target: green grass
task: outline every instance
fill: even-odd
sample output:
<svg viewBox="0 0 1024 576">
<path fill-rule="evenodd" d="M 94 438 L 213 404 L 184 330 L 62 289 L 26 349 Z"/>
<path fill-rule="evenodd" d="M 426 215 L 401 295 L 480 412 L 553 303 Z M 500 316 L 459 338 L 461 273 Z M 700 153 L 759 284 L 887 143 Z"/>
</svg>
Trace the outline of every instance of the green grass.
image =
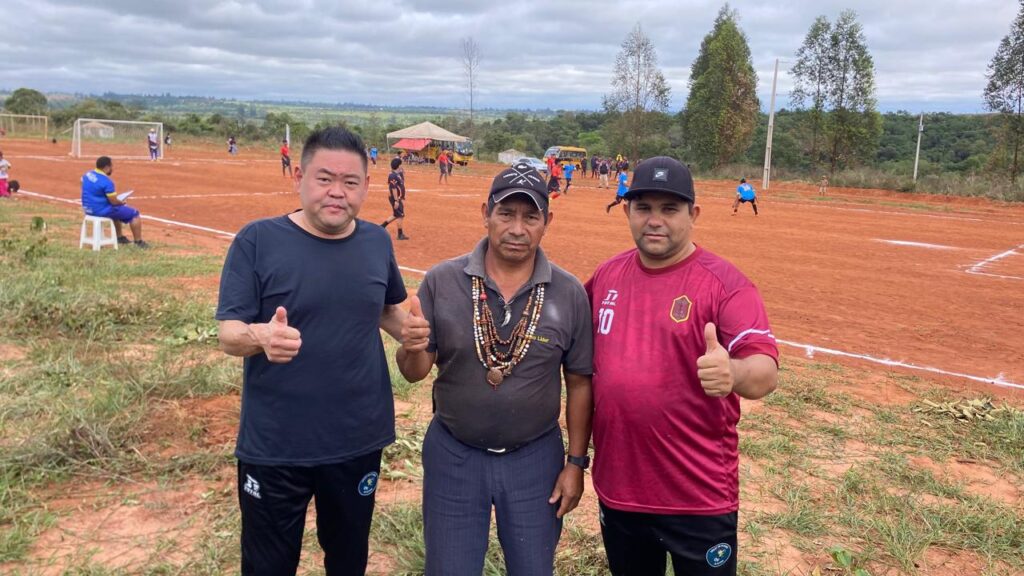
<svg viewBox="0 0 1024 576">
<path fill-rule="evenodd" d="M 0 216 L 0 346 L 18 350 L 0 365 L 0 562 L 14 562 L 14 573 L 33 574 L 27 558 L 39 534 L 56 522 L 59 515 L 48 507 L 49 494 L 84 478 L 107 480 L 114 497 L 142 481 L 170 485 L 197 479 L 208 480 L 230 472 L 234 459 L 225 447 L 199 448 L 205 431 L 202 420 L 183 422 L 177 436 L 196 446 L 187 453 L 164 458 L 142 450 L 154 410 L 163 403 L 239 392 L 241 363 L 217 351 L 213 290 L 188 295 L 178 289 L 178 279 L 203 279 L 217 276 L 221 260 L 172 249 L 87 252 L 53 232 L 77 227 L 77 221 L 51 206 L 17 203 L 2 206 Z M 1019 507 L 974 492 L 971 486 L 914 464 L 922 456 L 939 465 L 959 458 L 1009 477 L 1019 488 L 1024 472 L 1024 412 L 1005 410 L 994 420 L 961 421 L 913 411 L 915 404 L 875 406 L 844 391 L 861 387 L 865 372 L 844 365 L 796 360 L 783 363 L 779 389 L 739 422 L 743 500 L 754 512 L 741 515 L 741 530 L 749 539 L 740 559 L 740 574 L 751 576 L 786 573 L 772 547 L 781 542 L 818 561 L 824 573 L 854 575 L 854 567 L 866 567 L 871 574 L 915 574 L 929 548 L 979 556 L 979 574 L 1024 573 L 1024 530 Z M 66 574 L 213 574 L 237 571 L 239 521 L 235 489 L 232 482 L 202 495 L 202 528 L 185 563 L 176 566 L 163 556 L 183 543 L 167 538 L 152 541 L 146 566 L 120 570 L 95 562 L 90 551 L 80 550 Z M 370 546 L 394 561 L 397 574 L 421 574 L 423 562 L 422 520 L 418 503 L 399 502 L 378 505 Z M 568 518 L 556 558 L 557 574 L 607 574 L 600 534 L 577 523 L 576 512 Z M 396 443 L 384 450 L 383 477 L 417 485 L 422 479 L 421 450 L 425 422 L 415 421 L 416 408 L 401 417 Z M 923 400 L 958 400 L 952 391 L 897 373 L 886 373 L 886 384 L 903 388 Z M 392 382 L 397 398 L 412 403 L 428 396 L 416 393 L 430 383 L 408 384 L 392 365 Z M 322 574 L 314 530 L 307 533 L 301 568 L 305 574 Z M 500 550 L 493 528 L 485 575 L 505 573 Z M 40 215 L 48 222 L 47 234 L 29 230 L 29 217 Z M 852 555 L 849 566 L 840 566 L 833 551 L 838 546 Z M 771 511 L 757 508 L 758 495 L 771 500 Z M 384 336 L 389 361 L 398 344 Z M 415 291 L 415 277 L 406 284 Z"/>
<path fill-rule="evenodd" d="M 176 253 L 173 248 L 146 252 L 131 250 L 84 251 L 54 232 L 75 229 L 79 221 L 50 207 L 18 204 L 0 210 L 0 265 L 5 272 L 0 283 L 0 343 L 17 346 L 25 358 L 0 362 L 4 375 L 0 382 L 0 510 L 0 561 L 18 560 L 53 519 L 34 495 L 37 488 L 78 475 L 118 479 L 145 472 L 170 474 L 183 469 L 209 468 L 212 462 L 224 465 L 221 455 L 197 454 L 183 462 L 148 463 L 137 450 L 154 401 L 221 394 L 237 390 L 240 374 L 239 364 L 217 352 L 211 333 L 214 294 L 191 295 L 171 290 L 172 280 L 213 275 L 220 267 L 217 258 Z M 103 573 L 101 566 L 76 566 L 71 573 Z M 44 220 L 48 226 L 29 230 L 28 213 Z"/>
</svg>

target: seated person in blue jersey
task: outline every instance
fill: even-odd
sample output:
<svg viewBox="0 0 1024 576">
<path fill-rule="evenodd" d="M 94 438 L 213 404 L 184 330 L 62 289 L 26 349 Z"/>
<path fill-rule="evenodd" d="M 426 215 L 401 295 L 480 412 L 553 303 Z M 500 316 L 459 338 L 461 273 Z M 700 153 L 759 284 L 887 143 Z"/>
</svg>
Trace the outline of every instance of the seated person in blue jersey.
<svg viewBox="0 0 1024 576">
<path fill-rule="evenodd" d="M 142 238 L 142 227 L 140 214 L 138 210 L 129 206 L 122 200 L 118 199 L 114 183 L 110 177 L 113 171 L 112 159 L 103 155 L 96 160 L 96 169 L 88 172 L 82 176 L 81 197 L 82 204 L 85 214 L 94 216 L 110 218 L 114 221 L 118 244 L 125 244 L 131 243 L 122 233 L 122 223 L 128 223 L 131 229 L 135 246 L 145 249 L 150 247 Z"/>
</svg>

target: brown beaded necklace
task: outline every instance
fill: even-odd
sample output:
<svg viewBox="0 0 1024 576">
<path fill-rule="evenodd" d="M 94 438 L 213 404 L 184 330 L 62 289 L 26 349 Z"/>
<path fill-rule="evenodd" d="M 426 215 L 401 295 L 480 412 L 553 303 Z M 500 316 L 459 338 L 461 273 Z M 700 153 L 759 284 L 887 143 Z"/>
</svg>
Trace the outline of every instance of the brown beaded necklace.
<svg viewBox="0 0 1024 576">
<path fill-rule="evenodd" d="M 545 289 L 544 284 L 536 284 L 531 290 L 527 304 L 518 322 L 513 329 L 508 339 L 501 339 L 499 335 L 487 301 L 483 277 L 472 276 L 472 289 L 474 332 L 475 346 L 479 360 L 487 371 L 487 381 L 495 391 L 516 365 L 525 357 L 532 341 L 541 315 Z"/>
</svg>

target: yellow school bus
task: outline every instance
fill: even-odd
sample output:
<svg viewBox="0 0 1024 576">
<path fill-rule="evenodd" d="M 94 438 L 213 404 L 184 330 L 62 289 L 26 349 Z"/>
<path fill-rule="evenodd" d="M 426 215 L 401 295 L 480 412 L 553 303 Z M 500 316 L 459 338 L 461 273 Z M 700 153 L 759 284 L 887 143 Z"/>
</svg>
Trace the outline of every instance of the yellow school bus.
<svg viewBox="0 0 1024 576">
<path fill-rule="evenodd" d="M 545 159 L 550 156 L 555 156 L 557 160 L 563 167 L 568 164 L 574 164 L 577 169 L 580 169 L 588 156 L 586 148 L 563 146 L 551 146 L 544 154 Z"/>
<path fill-rule="evenodd" d="M 426 159 L 431 163 L 435 163 L 442 149 L 453 151 L 453 159 L 456 164 L 463 166 L 468 165 L 474 153 L 472 141 L 468 140 L 464 142 L 452 142 L 432 141 L 428 146 L 423 149 L 421 156 Z"/>
</svg>

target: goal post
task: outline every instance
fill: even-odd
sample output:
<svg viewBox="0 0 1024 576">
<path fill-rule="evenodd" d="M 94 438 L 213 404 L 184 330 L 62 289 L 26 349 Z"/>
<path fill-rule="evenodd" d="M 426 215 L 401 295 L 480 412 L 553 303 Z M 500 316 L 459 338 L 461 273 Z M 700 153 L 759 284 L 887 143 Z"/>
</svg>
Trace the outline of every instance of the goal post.
<svg viewBox="0 0 1024 576">
<path fill-rule="evenodd" d="M 162 122 L 149 122 L 86 118 L 80 118 L 75 121 L 72 131 L 72 146 L 71 155 L 77 158 L 105 156 L 123 159 L 149 159 L 149 130 L 155 131 L 157 143 L 157 158 L 163 158 L 164 150 L 164 131 Z"/>
<path fill-rule="evenodd" d="M 49 138 L 48 127 L 49 118 L 44 115 L 31 115 L 4 113 L 0 113 L 0 135 L 10 138 L 40 138 L 45 140 Z"/>
</svg>

